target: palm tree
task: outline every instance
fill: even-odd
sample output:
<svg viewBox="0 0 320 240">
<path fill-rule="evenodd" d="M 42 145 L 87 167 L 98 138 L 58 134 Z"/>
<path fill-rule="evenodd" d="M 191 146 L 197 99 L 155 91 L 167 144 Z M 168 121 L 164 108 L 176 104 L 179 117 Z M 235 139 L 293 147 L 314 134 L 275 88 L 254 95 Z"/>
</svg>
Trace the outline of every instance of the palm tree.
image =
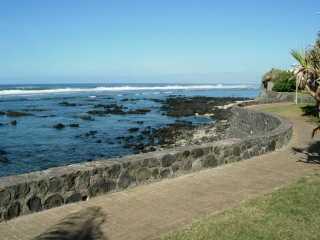
<svg viewBox="0 0 320 240">
<path fill-rule="evenodd" d="M 298 63 L 294 69 L 294 73 L 296 77 L 296 84 L 299 89 L 306 90 L 315 98 L 317 102 L 319 101 L 320 103 L 320 95 L 317 94 L 317 92 L 319 85 L 317 82 L 319 77 L 320 69 L 320 68 L 318 68 L 317 64 L 312 61 L 312 55 L 307 52 L 300 52 L 292 49 L 291 54 L 295 59 Z"/>
<path fill-rule="evenodd" d="M 307 90 L 315 99 L 317 104 L 316 105 L 317 107 L 318 117 L 320 117 L 320 35 L 314 46 L 308 50 L 300 52 L 295 50 L 291 51 L 291 54 L 298 63 L 294 69 L 294 73 L 296 77 L 296 83 L 297 89 Z M 313 130 L 312 136 L 313 136 L 320 131 L 320 126 Z"/>
</svg>

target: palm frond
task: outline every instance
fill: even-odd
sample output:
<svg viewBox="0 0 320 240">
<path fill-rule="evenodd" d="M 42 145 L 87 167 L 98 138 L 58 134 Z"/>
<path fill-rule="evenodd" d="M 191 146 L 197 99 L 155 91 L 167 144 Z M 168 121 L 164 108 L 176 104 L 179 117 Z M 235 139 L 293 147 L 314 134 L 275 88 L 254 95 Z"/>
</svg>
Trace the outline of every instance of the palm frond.
<svg viewBox="0 0 320 240">
<path fill-rule="evenodd" d="M 107 238 L 102 231 L 101 226 L 105 221 L 105 214 L 100 207 L 89 207 L 70 215 L 65 218 L 59 223 L 46 231 L 32 240 L 106 240 Z"/>
<path fill-rule="evenodd" d="M 299 63 L 299 65 L 305 68 L 309 67 L 308 66 L 308 61 L 307 61 L 305 52 L 303 51 L 291 50 L 291 54 L 294 59 Z"/>
<path fill-rule="evenodd" d="M 313 67 L 315 73 L 318 74 L 319 74 L 320 70 L 320 48 L 316 47 L 315 47 L 309 51 L 308 56 L 309 61 L 312 66 L 312 69 Z"/>
</svg>

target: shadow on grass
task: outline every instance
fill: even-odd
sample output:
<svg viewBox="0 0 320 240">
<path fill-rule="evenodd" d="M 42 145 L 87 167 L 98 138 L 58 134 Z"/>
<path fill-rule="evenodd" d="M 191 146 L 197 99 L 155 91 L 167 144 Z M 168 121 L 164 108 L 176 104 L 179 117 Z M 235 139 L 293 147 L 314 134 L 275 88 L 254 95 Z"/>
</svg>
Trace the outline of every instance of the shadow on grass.
<svg viewBox="0 0 320 240">
<path fill-rule="evenodd" d="M 107 240 L 100 228 L 103 223 L 104 223 L 105 219 L 105 214 L 101 210 L 101 208 L 97 207 L 91 207 L 78 212 L 67 217 L 44 233 L 33 239 L 36 240 Z"/>
<path fill-rule="evenodd" d="M 301 107 L 302 113 L 303 111 L 303 116 L 309 116 L 318 117 L 318 111 L 317 106 L 313 105 L 309 105 Z"/>
<path fill-rule="evenodd" d="M 299 154 L 298 153 L 302 154 L 300 159 L 299 160 L 299 161 L 307 163 L 320 164 L 320 141 L 316 141 L 318 142 L 311 143 L 308 147 L 304 148 L 297 148 L 293 147 L 292 149 L 295 154 Z"/>
</svg>

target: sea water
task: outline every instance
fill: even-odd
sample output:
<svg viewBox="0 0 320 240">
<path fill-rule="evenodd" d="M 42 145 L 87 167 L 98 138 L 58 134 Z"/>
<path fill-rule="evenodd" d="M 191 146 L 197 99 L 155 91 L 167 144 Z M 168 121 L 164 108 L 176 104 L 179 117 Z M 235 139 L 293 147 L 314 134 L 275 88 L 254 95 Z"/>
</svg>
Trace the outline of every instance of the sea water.
<svg viewBox="0 0 320 240">
<path fill-rule="evenodd" d="M 119 137 L 128 135 L 128 129 L 133 128 L 143 129 L 147 127 L 156 128 L 164 127 L 168 124 L 173 123 L 178 119 L 164 115 L 161 109 L 161 101 L 170 96 L 181 96 L 236 97 L 244 97 L 253 98 L 258 95 L 258 87 L 251 85 L 224 85 L 220 84 L 206 85 L 175 85 L 153 84 L 121 84 L 116 85 L 106 84 L 71 84 L 69 85 L 0 85 L 0 112 L 17 111 L 31 114 L 30 116 L 10 117 L 0 114 L 0 150 L 5 151 L 9 161 L 5 163 L 0 163 L 0 176 L 18 174 L 81 162 L 90 161 L 100 158 L 105 158 L 117 157 L 132 154 L 133 150 L 124 146 Z M 126 110 L 146 108 L 152 110 L 145 114 L 93 116 L 94 121 L 82 120 L 81 116 L 86 116 L 88 111 L 92 110 L 97 104 L 115 104 L 122 105 Z M 207 117 L 195 116 L 183 120 L 191 121 L 195 124 L 201 124 L 213 120 Z M 59 123 L 66 125 L 73 124 L 79 124 L 79 128 L 66 127 L 60 130 L 52 127 Z M 16 125 L 10 123 L 14 120 L 18 121 Z"/>
</svg>

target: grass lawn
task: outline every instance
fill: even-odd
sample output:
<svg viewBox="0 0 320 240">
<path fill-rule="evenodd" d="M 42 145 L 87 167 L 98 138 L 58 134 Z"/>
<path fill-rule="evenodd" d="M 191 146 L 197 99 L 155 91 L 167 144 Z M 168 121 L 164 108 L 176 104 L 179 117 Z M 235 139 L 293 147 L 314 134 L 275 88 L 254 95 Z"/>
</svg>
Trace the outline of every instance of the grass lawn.
<svg viewBox="0 0 320 240">
<path fill-rule="evenodd" d="M 293 104 L 285 107 L 281 106 L 270 106 L 263 108 L 263 112 L 264 111 L 272 113 L 279 114 L 282 116 L 290 118 L 290 117 L 295 116 L 305 116 L 306 120 L 311 122 L 318 123 L 319 119 L 315 116 L 316 112 L 316 108 L 312 105 L 302 104 L 295 105 L 297 104 Z"/>
<path fill-rule="evenodd" d="M 259 240 L 272 240 L 276 239 L 283 240 L 291 240 L 320 239 L 320 176 L 319 174 L 305 177 L 296 183 L 267 195 L 241 204 L 241 206 L 217 215 L 206 218 L 194 223 L 189 229 L 181 230 L 163 237 L 162 240 Z"/>
</svg>

